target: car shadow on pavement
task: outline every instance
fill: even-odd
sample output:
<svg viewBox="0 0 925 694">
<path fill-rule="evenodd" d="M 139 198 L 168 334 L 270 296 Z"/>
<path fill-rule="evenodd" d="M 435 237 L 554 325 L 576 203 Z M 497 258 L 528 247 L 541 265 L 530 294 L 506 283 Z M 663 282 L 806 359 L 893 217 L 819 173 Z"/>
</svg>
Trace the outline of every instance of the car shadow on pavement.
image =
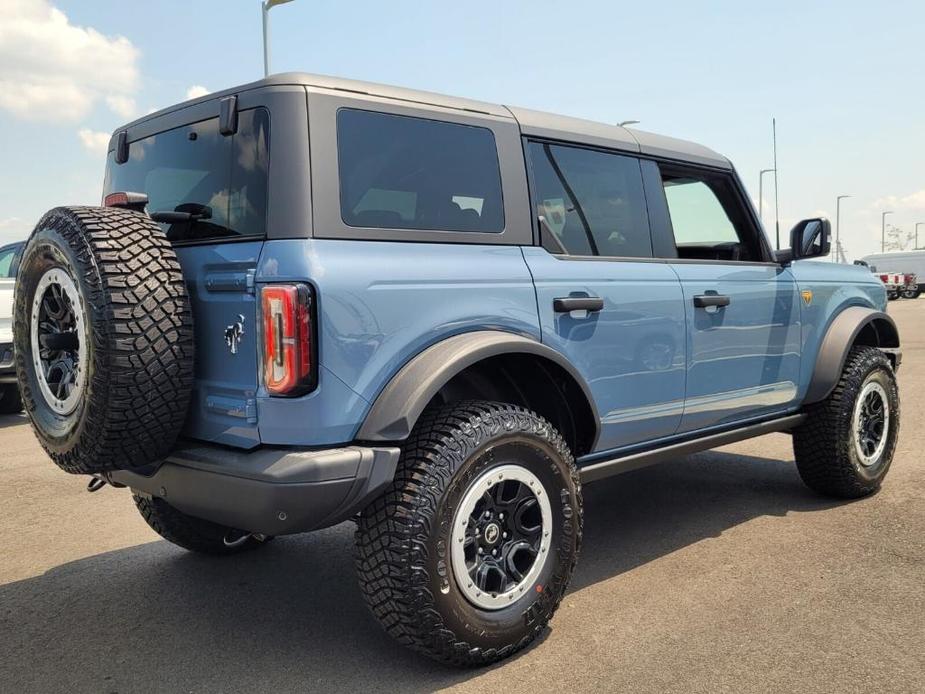
<svg viewBox="0 0 925 694">
<path fill-rule="evenodd" d="M 28 419 L 24 413 L 19 414 L 7 415 L 0 415 L 0 429 L 16 426 L 21 426 L 25 423 L 28 423 Z"/>
<path fill-rule="evenodd" d="M 352 523 L 312 534 L 278 539 L 256 552 L 229 558 L 211 558 L 188 554 L 161 540 L 64 564 L 34 578 L 0 586 L 0 679 L 12 691 L 292 691 L 433 690 L 471 679 L 482 672 L 448 669 L 411 653 L 391 641 L 368 615 L 355 583 L 352 562 Z M 586 529 L 582 557 L 570 590 L 577 591 L 760 516 L 812 511 L 834 506 L 804 489 L 791 462 L 711 452 L 619 476 L 585 488 Z"/>
</svg>

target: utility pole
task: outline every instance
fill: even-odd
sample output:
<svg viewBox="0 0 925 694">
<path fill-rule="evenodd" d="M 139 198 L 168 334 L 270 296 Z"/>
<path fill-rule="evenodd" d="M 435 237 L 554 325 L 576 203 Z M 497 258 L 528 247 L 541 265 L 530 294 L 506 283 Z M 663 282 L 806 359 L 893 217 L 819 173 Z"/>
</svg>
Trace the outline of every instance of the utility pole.
<svg viewBox="0 0 925 694">
<path fill-rule="evenodd" d="M 293 0 L 262 0 L 261 5 L 262 16 L 263 46 L 264 74 L 266 78 L 270 72 L 269 27 L 269 10 L 278 5 L 284 4 Z"/>
<path fill-rule="evenodd" d="M 772 133 L 773 155 L 773 163 L 775 194 L 775 225 L 776 247 L 779 251 L 780 247 L 779 205 L 778 184 L 777 142 L 776 133 L 776 118 L 772 118 Z"/>
<path fill-rule="evenodd" d="M 836 199 L 836 251 L 840 250 L 840 206 L 841 200 L 852 197 L 851 195 L 839 195 Z M 838 252 L 837 251 L 833 260 L 835 262 L 839 262 Z"/>
</svg>

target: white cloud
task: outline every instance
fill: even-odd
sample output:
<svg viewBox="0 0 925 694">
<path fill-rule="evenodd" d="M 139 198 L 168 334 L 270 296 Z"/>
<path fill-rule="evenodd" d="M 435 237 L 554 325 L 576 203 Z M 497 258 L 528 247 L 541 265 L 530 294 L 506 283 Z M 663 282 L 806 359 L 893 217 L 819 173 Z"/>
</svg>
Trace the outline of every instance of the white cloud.
<svg viewBox="0 0 925 694">
<path fill-rule="evenodd" d="M 925 189 L 903 196 L 889 196 L 876 200 L 871 207 L 880 210 L 890 209 L 895 211 L 912 210 L 925 210 Z"/>
<path fill-rule="evenodd" d="M 189 87 L 186 93 L 186 100 L 194 99 L 199 97 L 204 96 L 210 93 L 209 89 L 201 85 L 194 85 Z"/>
<path fill-rule="evenodd" d="M 107 37 L 91 27 L 80 27 L 71 24 L 65 14 L 50 4 L 48 0 L 4 0 L 0 5 L 0 108 L 24 119 L 41 121 L 74 122 L 86 117 L 99 98 L 113 99 L 108 105 L 119 115 L 124 115 L 138 83 L 138 50 L 125 37 Z"/>
<path fill-rule="evenodd" d="M 131 119 L 137 114 L 137 107 L 134 99 L 130 97 L 122 95 L 111 95 L 106 97 L 106 102 L 111 111 L 125 119 Z"/>
<path fill-rule="evenodd" d="M 78 135 L 84 147 L 93 154 L 104 155 L 107 153 L 109 141 L 111 137 L 109 133 L 95 131 L 86 128 L 78 130 Z"/>
</svg>

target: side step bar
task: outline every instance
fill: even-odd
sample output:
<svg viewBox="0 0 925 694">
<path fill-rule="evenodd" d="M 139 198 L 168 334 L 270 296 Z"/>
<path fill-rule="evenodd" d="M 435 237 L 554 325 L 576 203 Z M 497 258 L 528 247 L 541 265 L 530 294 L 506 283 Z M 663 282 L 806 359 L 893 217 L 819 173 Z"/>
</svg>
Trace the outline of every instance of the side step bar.
<svg viewBox="0 0 925 694">
<path fill-rule="evenodd" d="M 658 448 L 623 454 L 611 459 L 592 463 L 579 468 L 581 483 L 588 483 L 633 470 L 674 459 L 690 454 L 714 448 L 770 433 L 785 431 L 793 428 L 804 422 L 807 415 L 800 413 L 701 437 L 668 444 Z"/>
</svg>

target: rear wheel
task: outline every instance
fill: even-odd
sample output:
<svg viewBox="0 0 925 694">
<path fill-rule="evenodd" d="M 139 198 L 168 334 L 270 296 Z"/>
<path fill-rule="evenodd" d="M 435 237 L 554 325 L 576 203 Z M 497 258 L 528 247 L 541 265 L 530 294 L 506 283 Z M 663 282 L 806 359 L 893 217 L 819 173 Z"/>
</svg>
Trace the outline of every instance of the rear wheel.
<svg viewBox="0 0 925 694">
<path fill-rule="evenodd" d="M 858 498 L 872 493 L 879 488 L 891 464 L 898 433 L 900 412 L 898 390 L 893 369 L 887 357 L 877 347 L 853 347 L 848 356 L 839 382 L 826 400 L 809 407 L 807 422 L 793 431 L 793 444 L 798 471 L 805 483 L 819 493 L 840 498 Z"/>
<path fill-rule="evenodd" d="M 904 298 L 911 299 L 916 299 L 921 295 L 921 291 L 917 286 L 916 288 L 903 290 L 902 294 Z"/>
<path fill-rule="evenodd" d="M 199 553 L 214 555 L 230 555 L 254 549 L 266 543 L 271 537 L 250 535 L 252 534 L 188 515 L 171 506 L 162 499 L 133 494 L 133 500 L 139 512 L 150 527 L 164 539 L 187 550 Z"/>
<path fill-rule="evenodd" d="M 400 642 L 435 659 L 456 665 L 480 665 L 502 659 L 527 646 L 546 626 L 562 598 L 576 563 L 582 532 L 582 511 L 580 485 L 572 457 L 558 432 L 536 414 L 515 406 L 477 401 L 456 404 L 425 412 L 406 444 L 393 485 L 362 513 L 356 535 L 357 561 L 361 590 L 370 608 L 387 632 Z"/>
</svg>

